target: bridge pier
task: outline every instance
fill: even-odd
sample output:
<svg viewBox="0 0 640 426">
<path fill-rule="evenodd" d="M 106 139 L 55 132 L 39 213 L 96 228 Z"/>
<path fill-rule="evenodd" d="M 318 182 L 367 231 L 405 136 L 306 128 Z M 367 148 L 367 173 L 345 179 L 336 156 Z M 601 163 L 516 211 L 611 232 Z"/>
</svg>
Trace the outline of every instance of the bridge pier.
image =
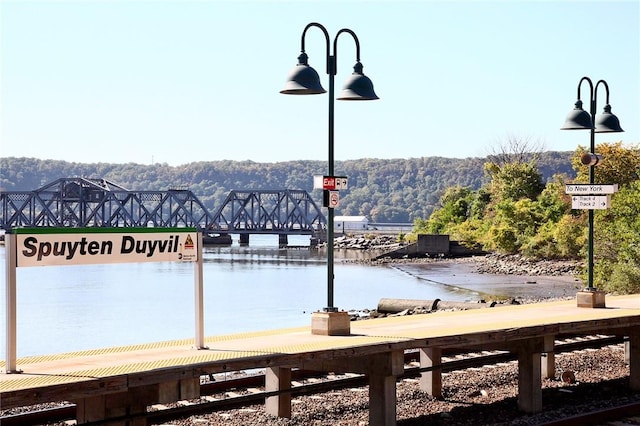
<svg viewBox="0 0 640 426">
<path fill-rule="evenodd" d="M 249 245 L 249 239 L 250 235 L 248 234 L 239 234 L 239 244 L 242 245 Z"/>
<path fill-rule="evenodd" d="M 279 244 L 280 247 L 284 247 L 288 246 L 288 235 L 286 234 L 278 234 Z"/>
</svg>

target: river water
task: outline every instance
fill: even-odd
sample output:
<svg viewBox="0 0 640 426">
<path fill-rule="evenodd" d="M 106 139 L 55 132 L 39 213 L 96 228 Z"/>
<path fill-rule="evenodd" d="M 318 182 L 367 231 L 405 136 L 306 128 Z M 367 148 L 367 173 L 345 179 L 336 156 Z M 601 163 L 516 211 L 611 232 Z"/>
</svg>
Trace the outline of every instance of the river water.
<svg viewBox="0 0 640 426">
<path fill-rule="evenodd" d="M 194 266 L 189 263 L 160 262 L 66 266 L 26 267 L 17 269 L 17 356 L 22 357 L 195 337 Z M 204 336 L 310 325 L 312 312 L 320 310 L 327 305 L 327 277 L 326 252 L 315 249 L 279 249 L 277 236 L 252 236 L 249 246 L 239 246 L 236 240 L 231 246 L 204 248 L 203 258 L 204 302 Z M 457 301 L 478 300 L 480 293 L 472 287 L 487 281 L 487 277 L 472 274 L 461 265 L 447 264 L 418 269 L 399 266 L 372 266 L 343 260 L 366 256 L 363 252 L 335 250 L 334 305 L 343 310 L 375 309 L 381 298 L 396 298 Z M 0 245 L 0 271 L 3 283 L 0 296 L 2 302 L 0 356 L 4 358 L 6 344 L 5 291 L 5 247 Z M 289 237 L 289 244 L 293 246 L 308 245 L 308 237 Z M 468 282 L 467 290 L 454 284 L 458 278 Z"/>
</svg>

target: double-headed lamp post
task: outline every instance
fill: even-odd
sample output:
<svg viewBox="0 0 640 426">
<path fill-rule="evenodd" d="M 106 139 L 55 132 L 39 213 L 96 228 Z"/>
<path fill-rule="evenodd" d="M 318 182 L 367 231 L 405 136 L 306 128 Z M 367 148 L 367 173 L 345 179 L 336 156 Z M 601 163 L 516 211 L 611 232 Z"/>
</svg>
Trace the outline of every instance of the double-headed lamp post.
<svg viewBox="0 0 640 426">
<path fill-rule="evenodd" d="M 288 76 L 284 89 L 279 93 L 294 95 L 309 95 L 326 93 L 320 82 L 319 76 L 315 69 L 308 65 L 308 57 L 305 51 L 305 36 L 310 27 L 317 27 L 323 32 L 326 42 L 326 71 L 329 76 L 329 103 L 328 126 L 328 176 L 334 177 L 334 80 L 337 70 L 337 45 L 338 37 L 344 33 L 350 34 L 355 42 L 356 48 L 356 63 L 354 67 L 354 71 L 348 79 L 337 99 L 358 101 L 379 99 L 375 93 L 371 80 L 363 74 L 363 66 L 360 61 L 360 46 L 357 36 L 352 30 L 344 28 L 338 31 L 333 41 L 333 54 L 330 50 L 330 37 L 325 27 L 318 23 L 312 22 L 307 25 L 302 33 L 301 42 L 301 52 L 298 58 L 298 63 Z M 327 244 L 328 279 L 327 286 L 328 295 L 327 306 L 323 311 L 330 312 L 336 312 L 333 299 L 333 283 L 334 279 L 333 262 L 334 210 L 328 205 Z"/>
<path fill-rule="evenodd" d="M 586 129 L 590 130 L 590 152 L 588 156 L 595 160 L 590 162 L 588 157 L 582 162 L 589 165 L 589 184 L 593 185 L 595 182 L 595 167 L 597 163 L 597 157 L 595 151 L 595 133 L 606 133 L 623 132 L 618 119 L 615 115 L 611 113 L 611 107 L 609 103 L 609 87 L 605 80 L 600 80 L 594 85 L 591 79 L 585 76 L 579 82 L 577 90 L 577 99 L 574 109 L 568 114 L 564 125 L 560 130 L 581 130 Z M 588 282 L 586 291 L 592 292 L 596 291 L 593 281 L 593 276 L 594 256 L 593 252 L 594 240 L 594 210 L 589 208 L 588 215 L 588 261 L 587 265 L 588 269 Z M 604 86 L 606 93 L 606 102 L 603 113 L 596 117 L 596 111 L 597 93 L 600 85 Z M 589 87 L 589 113 L 582 108 L 583 103 L 581 99 L 581 87 L 583 82 L 587 82 Z"/>
</svg>

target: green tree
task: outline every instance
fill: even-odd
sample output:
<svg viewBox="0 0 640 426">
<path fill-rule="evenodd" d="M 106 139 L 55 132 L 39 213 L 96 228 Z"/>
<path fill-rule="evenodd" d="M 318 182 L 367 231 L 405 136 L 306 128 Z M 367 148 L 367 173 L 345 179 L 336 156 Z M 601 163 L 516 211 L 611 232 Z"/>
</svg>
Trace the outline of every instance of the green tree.
<svg viewBox="0 0 640 426">
<path fill-rule="evenodd" d="M 598 211 L 595 216 L 594 225 L 594 285 L 607 291 L 625 293 L 640 291 L 640 182 L 637 180 L 627 185 L 612 197 L 611 209 Z"/>
<path fill-rule="evenodd" d="M 598 165 L 594 167 L 595 173 L 594 179 L 595 183 L 604 184 L 617 184 L 622 186 L 632 182 L 638 179 L 640 170 L 640 150 L 637 144 L 626 147 L 620 142 L 614 143 L 604 143 L 596 145 L 596 153 L 603 158 Z M 571 162 L 572 166 L 576 173 L 576 182 L 589 183 L 589 167 L 581 163 L 581 158 L 583 154 L 588 153 L 587 148 L 580 146 L 575 152 Z"/>
<path fill-rule="evenodd" d="M 437 234 L 448 233 L 452 227 L 463 222 L 468 219 L 470 214 L 474 196 L 472 191 L 468 188 L 464 188 L 459 186 L 456 186 L 447 188 L 440 201 L 441 207 L 432 214 L 426 224 L 423 232 Z"/>
<path fill-rule="evenodd" d="M 528 163 L 508 163 L 501 166 L 496 163 L 486 163 L 484 167 L 485 171 L 489 176 L 491 181 L 490 186 L 490 192 L 497 201 L 508 199 L 516 201 L 523 198 L 534 199 L 541 193 L 545 186 L 541 175 L 533 161 Z"/>
</svg>

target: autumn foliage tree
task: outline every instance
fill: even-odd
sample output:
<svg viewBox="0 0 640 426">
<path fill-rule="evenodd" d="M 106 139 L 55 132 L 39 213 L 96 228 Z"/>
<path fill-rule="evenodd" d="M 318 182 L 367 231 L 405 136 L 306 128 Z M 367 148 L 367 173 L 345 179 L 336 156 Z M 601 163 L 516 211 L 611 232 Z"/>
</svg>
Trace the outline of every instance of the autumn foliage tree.
<svg viewBox="0 0 640 426">
<path fill-rule="evenodd" d="M 505 253 L 520 253 L 531 257 L 584 259 L 586 255 L 588 210 L 572 210 L 570 197 L 565 192 L 566 183 L 588 183 L 589 168 L 581 162 L 581 157 L 586 151 L 584 147 L 578 147 L 570 160 L 576 174 L 575 180 L 558 173 L 545 185 L 533 157 L 500 155 L 501 162 L 487 162 L 484 167 L 489 182 L 476 192 L 462 187 L 449 188 L 441 199 L 440 206 L 428 220 L 416 222 L 415 231 L 449 233 L 453 239 L 460 239 L 472 244 L 479 244 L 487 250 Z M 595 169 L 595 182 L 599 184 L 619 184 L 619 191 L 613 195 L 610 209 L 595 211 L 594 285 L 606 291 L 622 293 L 640 293 L 640 181 L 638 175 L 640 171 L 640 151 L 637 146 L 623 146 L 621 142 L 598 144 L 595 151 L 604 158 Z M 520 159 L 510 162 L 504 159 Z"/>
</svg>

